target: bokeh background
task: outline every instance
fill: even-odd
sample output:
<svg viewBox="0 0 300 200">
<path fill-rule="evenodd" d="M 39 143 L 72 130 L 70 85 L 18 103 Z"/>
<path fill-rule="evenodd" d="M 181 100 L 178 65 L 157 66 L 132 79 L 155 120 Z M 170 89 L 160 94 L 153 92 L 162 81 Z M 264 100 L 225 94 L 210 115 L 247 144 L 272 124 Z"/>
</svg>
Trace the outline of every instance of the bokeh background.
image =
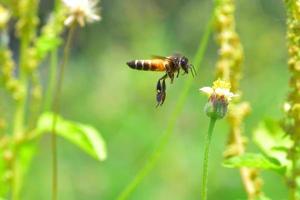
<svg viewBox="0 0 300 200">
<path fill-rule="evenodd" d="M 212 0 L 145 0 L 101 0 L 101 9 L 102 21 L 88 26 L 77 31 L 66 73 L 62 99 L 62 115 L 69 119 L 93 125 L 100 130 L 107 143 L 108 151 L 108 159 L 104 162 L 97 162 L 73 145 L 60 138 L 58 142 L 59 170 L 59 199 L 70 200 L 90 200 L 94 199 L 109 200 L 115 199 L 124 187 L 128 184 L 143 165 L 161 137 L 187 77 L 182 76 L 171 85 L 168 84 L 168 96 L 163 107 L 155 109 L 155 83 L 162 73 L 134 71 L 126 66 L 127 61 L 138 58 L 149 58 L 152 54 L 169 55 L 175 52 L 180 52 L 192 59 L 197 49 L 199 42 L 212 11 Z M 254 152 L 259 151 L 251 139 L 253 130 L 262 119 L 269 118 L 280 119 L 283 115 L 281 107 L 288 90 L 287 48 L 285 38 L 285 13 L 283 1 L 250 0 L 252 1 L 237 1 L 236 25 L 245 51 L 244 76 L 241 85 L 245 100 L 251 102 L 252 112 L 245 123 L 245 133 L 249 138 L 248 150 Z M 153 171 L 145 178 L 130 198 L 134 200 L 188 200 L 199 199 L 200 195 L 201 175 L 204 141 L 209 119 L 204 115 L 203 108 L 207 99 L 197 91 L 199 87 L 211 85 L 214 78 L 214 69 L 217 56 L 217 47 L 212 36 L 203 63 L 193 84 L 170 141 Z M 212 142 L 209 169 L 209 196 L 211 200 L 222 199 L 230 200 L 246 199 L 238 171 L 222 167 L 222 153 L 226 144 L 227 128 L 226 119 L 217 123 Z M 40 199 L 50 199 L 51 177 L 50 137 L 45 137 L 40 141 L 38 154 L 34 159 L 22 192 L 23 199 L 31 200 Z M 266 195 L 275 200 L 286 199 L 287 193 L 284 180 L 274 172 L 261 172 L 265 181 L 264 188 Z M 44 0 L 41 3 L 41 14 L 45 19 L 53 1 Z M 46 64 L 42 71 L 46 77 L 47 71 Z"/>
</svg>

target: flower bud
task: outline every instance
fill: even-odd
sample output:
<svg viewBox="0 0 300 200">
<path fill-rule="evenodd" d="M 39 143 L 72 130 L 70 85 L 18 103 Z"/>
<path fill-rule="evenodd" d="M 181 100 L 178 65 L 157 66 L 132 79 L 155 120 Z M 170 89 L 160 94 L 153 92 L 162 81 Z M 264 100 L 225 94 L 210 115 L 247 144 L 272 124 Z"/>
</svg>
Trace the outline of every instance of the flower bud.
<svg viewBox="0 0 300 200">
<path fill-rule="evenodd" d="M 205 111 L 208 117 L 214 118 L 217 119 L 221 119 L 226 115 L 227 111 L 228 104 L 225 100 L 224 98 L 219 98 L 215 95 L 212 95 L 209 100 L 205 106 Z"/>
</svg>

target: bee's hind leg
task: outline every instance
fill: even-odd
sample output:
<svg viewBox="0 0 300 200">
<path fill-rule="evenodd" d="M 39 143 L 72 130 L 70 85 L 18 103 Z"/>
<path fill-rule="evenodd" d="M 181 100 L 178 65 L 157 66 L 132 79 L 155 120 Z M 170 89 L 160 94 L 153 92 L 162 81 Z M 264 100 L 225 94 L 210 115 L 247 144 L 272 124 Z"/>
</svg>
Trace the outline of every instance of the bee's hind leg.
<svg viewBox="0 0 300 200">
<path fill-rule="evenodd" d="M 165 80 L 166 79 L 162 80 L 162 93 L 161 104 L 160 104 L 161 106 L 164 102 L 166 97 L 166 85 Z"/>
<path fill-rule="evenodd" d="M 160 78 L 159 81 L 164 80 L 168 77 L 168 74 L 166 74 Z"/>
<path fill-rule="evenodd" d="M 162 78 L 158 80 L 157 86 L 156 90 L 157 89 L 156 99 L 157 101 L 157 106 L 156 106 L 157 108 L 160 104 L 160 106 L 164 103 L 166 96 L 166 90 L 165 77 L 163 80 Z"/>
</svg>

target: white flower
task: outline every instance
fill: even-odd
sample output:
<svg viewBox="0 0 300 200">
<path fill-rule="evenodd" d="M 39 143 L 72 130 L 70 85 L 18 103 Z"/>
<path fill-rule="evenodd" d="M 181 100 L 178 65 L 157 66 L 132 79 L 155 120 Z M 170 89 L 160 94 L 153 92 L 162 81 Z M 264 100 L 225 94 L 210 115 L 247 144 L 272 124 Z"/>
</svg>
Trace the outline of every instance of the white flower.
<svg viewBox="0 0 300 200">
<path fill-rule="evenodd" d="M 290 103 L 286 102 L 285 102 L 283 106 L 283 108 L 285 112 L 289 112 L 290 111 L 292 107 Z"/>
<path fill-rule="evenodd" d="M 75 22 L 76 22 L 82 27 L 84 26 L 86 22 L 90 23 L 101 20 L 100 16 L 97 12 L 96 6 L 98 2 L 98 0 L 62 0 L 64 4 L 65 4 L 69 11 L 69 15 L 65 21 L 66 22 L 64 22 L 66 26 L 69 26 Z"/>
<path fill-rule="evenodd" d="M 200 88 L 200 91 L 208 95 L 209 99 L 209 100 L 205 107 L 205 111 L 208 116 L 214 118 L 219 119 L 223 118 L 226 114 L 228 105 L 232 98 L 237 96 L 237 95 L 231 92 L 230 89 L 230 85 L 228 82 L 218 79 L 213 83 L 213 87 L 204 87 Z"/>
<path fill-rule="evenodd" d="M 10 12 L 6 9 L 0 5 L 0 29 L 4 28 L 7 23 L 9 20 L 10 16 Z"/>
<path fill-rule="evenodd" d="M 210 97 L 212 96 L 216 96 L 218 98 L 225 98 L 226 101 L 229 102 L 233 99 L 232 98 L 237 96 L 239 96 L 231 92 L 230 91 L 230 85 L 228 82 L 218 79 L 213 83 L 213 87 L 203 87 L 199 89 L 202 92 L 206 94 Z"/>
</svg>

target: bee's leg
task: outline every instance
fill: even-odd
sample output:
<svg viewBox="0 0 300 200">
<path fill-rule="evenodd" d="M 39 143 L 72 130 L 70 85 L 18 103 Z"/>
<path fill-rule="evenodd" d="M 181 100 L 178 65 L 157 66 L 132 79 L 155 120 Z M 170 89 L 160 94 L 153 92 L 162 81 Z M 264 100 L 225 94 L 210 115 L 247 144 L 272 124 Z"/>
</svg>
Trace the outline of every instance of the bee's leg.
<svg viewBox="0 0 300 200">
<path fill-rule="evenodd" d="M 165 78 L 162 82 L 162 96 L 160 105 L 162 105 L 164 103 L 166 96 L 166 89 Z"/>
<path fill-rule="evenodd" d="M 159 81 L 162 80 L 166 79 L 168 77 L 168 73 L 166 74 L 162 77 L 159 79 Z"/>
<path fill-rule="evenodd" d="M 166 93 L 165 94 L 166 88 L 165 79 L 161 80 L 162 79 L 159 79 L 157 85 L 157 96 L 156 94 L 157 106 L 155 107 L 159 107 L 158 106 L 163 104 L 165 99 Z"/>
<path fill-rule="evenodd" d="M 174 77 L 174 73 L 170 72 L 167 72 L 168 75 L 171 81 L 171 85 L 173 83 Z"/>
<path fill-rule="evenodd" d="M 157 105 L 156 107 L 160 106 L 164 103 L 166 96 L 166 87 L 165 80 L 162 80 L 162 82 L 160 81 L 158 82 L 157 89 L 157 97 L 156 95 L 157 101 Z"/>
<path fill-rule="evenodd" d="M 178 78 L 180 73 L 180 69 L 178 69 L 177 72 L 176 78 Z"/>
<path fill-rule="evenodd" d="M 157 103 L 156 107 L 158 107 L 160 105 L 162 98 L 162 90 L 161 79 L 159 79 L 157 83 L 156 91 L 157 89 L 156 99 Z"/>
</svg>

